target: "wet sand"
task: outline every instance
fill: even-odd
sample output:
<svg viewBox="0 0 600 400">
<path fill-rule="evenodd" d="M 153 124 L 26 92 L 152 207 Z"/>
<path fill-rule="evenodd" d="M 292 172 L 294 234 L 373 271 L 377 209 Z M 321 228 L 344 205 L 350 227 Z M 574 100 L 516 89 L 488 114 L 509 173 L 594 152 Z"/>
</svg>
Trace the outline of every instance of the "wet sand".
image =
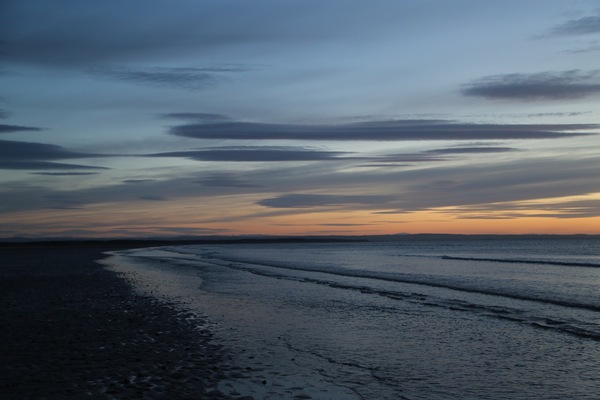
<svg viewBox="0 0 600 400">
<path fill-rule="evenodd" d="M 114 248 L 79 246 L 63 246 L 59 248 L 45 247 L 0 248 L 0 355 L 0 399 L 206 399 L 249 398 L 241 396 L 230 397 L 214 389 L 219 381 L 228 373 L 223 365 L 223 349 L 211 340 L 211 333 L 202 327 L 202 322 L 191 315 L 177 310 L 174 306 L 134 293 L 128 282 L 93 261 L 104 257 L 101 253 Z"/>
</svg>

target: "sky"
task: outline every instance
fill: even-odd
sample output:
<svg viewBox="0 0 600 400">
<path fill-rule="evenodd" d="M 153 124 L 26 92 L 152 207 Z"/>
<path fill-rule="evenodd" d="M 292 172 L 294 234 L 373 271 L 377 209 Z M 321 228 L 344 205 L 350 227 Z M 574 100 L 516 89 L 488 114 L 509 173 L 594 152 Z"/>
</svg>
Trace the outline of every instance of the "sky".
<svg viewBox="0 0 600 400">
<path fill-rule="evenodd" d="M 500 2 L 473 0 L 318 0 L 104 0 L 3 0 L 0 4 L 0 237 L 139 237 L 193 235 L 371 235 L 405 233 L 520 234 L 600 233 L 600 0 L 507 0 Z"/>
</svg>

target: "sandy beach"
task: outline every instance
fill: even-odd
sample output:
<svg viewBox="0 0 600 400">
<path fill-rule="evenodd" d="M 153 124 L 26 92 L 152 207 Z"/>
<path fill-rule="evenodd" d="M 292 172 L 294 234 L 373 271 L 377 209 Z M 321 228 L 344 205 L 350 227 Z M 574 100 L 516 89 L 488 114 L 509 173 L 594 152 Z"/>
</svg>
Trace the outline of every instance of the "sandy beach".
<svg viewBox="0 0 600 400">
<path fill-rule="evenodd" d="M 219 399 L 232 398 L 214 389 L 217 383 L 232 367 L 223 365 L 223 351 L 219 345 L 211 341 L 211 333 L 202 327 L 202 322 L 193 316 L 179 311 L 171 305 L 134 293 L 128 282 L 94 261 L 103 257 L 102 252 L 112 249 L 96 246 L 64 246 L 59 248 L 45 247 L 0 247 L 0 294 L 2 311 L 0 315 L 0 351 L 3 361 L 0 365 L 0 397 L 4 399 L 71 399 L 78 398 L 117 399 Z"/>
</svg>

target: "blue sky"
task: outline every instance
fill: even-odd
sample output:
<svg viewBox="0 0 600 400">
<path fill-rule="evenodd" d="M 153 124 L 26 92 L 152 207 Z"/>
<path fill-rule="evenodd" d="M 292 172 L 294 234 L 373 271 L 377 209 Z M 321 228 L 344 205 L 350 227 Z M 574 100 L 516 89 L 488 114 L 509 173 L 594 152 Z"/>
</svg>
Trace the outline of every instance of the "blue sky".
<svg viewBox="0 0 600 400">
<path fill-rule="evenodd" d="M 3 1 L 0 6 L 0 219 L 0 236 L 134 236 L 194 234 L 371 234 L 405 232 L 504 233 L 599 233 L 600 199 L 600 111 L 600 1 L 274 1 Z"/>
</svg>

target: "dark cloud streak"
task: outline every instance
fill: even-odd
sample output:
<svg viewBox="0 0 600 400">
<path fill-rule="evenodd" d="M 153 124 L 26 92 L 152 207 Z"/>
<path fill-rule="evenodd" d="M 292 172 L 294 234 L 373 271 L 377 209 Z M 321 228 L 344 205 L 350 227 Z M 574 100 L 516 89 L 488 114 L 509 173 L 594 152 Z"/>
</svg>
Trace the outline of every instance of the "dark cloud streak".
<svg viewBox="0 0 600 400">
<path fill-rule="evenodd" d="M 21 132 L 31 132 L 42 131 L 43 129 L 35 127 L 31 127 L 15 125 L 0 124 L 0 134 L 10 133 Z M 0 111 L 0 115 L 3 112 L 1 111 Z"/>
<path fill-rule="evenodd" d="M 340 159 L 340 157 L 348 153 L 342 152 L 324 151 L 299 148 L 275 147 L 232 147 L 212 148 L 205 150 L 200 150 L 169 152 L 146 155 L 152 157 L 180 157 L 198 161 L 231 162 L 273 162 L 296 161 L 319 161 Z"/>
<path fill-rule="evenodd" d="M 450 210 L 441 212 L 443 213 L 453 215 L 457 218 L 462 219 L 490 219 L 494 218 L 501 219 L 530 218 L 553 218 L 564 219 L 596 217 L 600 216 L 600 200 L 590 200 L 585 200 L 567 201 L 559 203 L 544 204 L 528 202 L 520 203 L 497 203 L 460 207 Z M 531 210 L 540 211 L 532 214 Z"/>
<path fill-rule="evenodd" d="M 550 35 L 554 36 L 555 35 L 561 36 L 568 35 L 583 35 L 600 33 L 600 15 L 595 15 L 579 18 L 580 19 L 571 20 L 557 26 L 550 30 Z"/>
<path fill-rule="evenodd" d="M 201 200 L 226 195 L 251 194 L 253 198 L 264 198 L 258 203 L 270 210 L 268 215 L 296 214 L 300 212 L 311 212 L 316 208 L 348 210 L 356 209 L 368 210 L 375 214 L 406 213 L 437 209 L 441 207 L 488 207 L 493 210 L 496 204 L 566 197 L 593 193 L 600 185 L 597 168 L 598 158 L 572 160 L 558 157 L 549 157 L 541 159 L 515 160 L 472 166 L 446 164 L 425 168 L 398 170 L 390 168 L 349 173 L 336 173 L 318 163 L 301 168 L 295 166 L 249 170 L 242 174 L 227 172 L 213 172 L 203 177 L 185 176 L 162 180 L 136 180 L 91 188 L 60 190 L 49 188 L 17 188 L 3 187 L 0 212 L 31 210 L 50 207 L 79 207 L 91 204 L 139 201 L 139 197 L 156 198 L 168 193 L 169 199 L 196 198 L 201 205 Z M 247 218 L 258 218 L 262 213 L 250 213 Z M 470 215 L 478 214 L 474 208 Z"/>
<path fill-rule="evenodd" d="M 494 100 L 521 100 L 525 101 L 538 100 L 568 100 L 579 99 L 600 94 L 600 71 L 586 73 L 576 70 L 559 72 L 544 72 L 532 74 L 513 74 L 489 76 L 465 85 L 462 90 L 463 94 L 467 96 L 481 97 Z"/>
<path fill-rule="evenodd" d="M 102 167 L 96 167 L 81 165 L 50 162 L 56 160 L 75 159 L 95 157 L 100 155 L 74 152 L 68 150 L 60 146 L 48 144 L 27 142 L 0 140 L 0 169 L 26 170 L 47 169 L 107 169 Z"/>
<path fill-rule="evenodd" d="M 245 2 L 230 6 L 220 4 L 185 2 L 175 7 L 166 7 L 164 2 L 159 0 L 145 0 L 143 11 L 136 2 L 103 1 L 101 7 L 95 2 L 76 0 L 63 0 L 58 13 L 55 5 L 50 5 L 44 1 L 9 2 L 0 15 L 0 24 L 3 28 L 3 57 L 12 62 L 61 67 L 81 67 L 111 64 L 116 60 L 130 60 L 143 58 L 152 55 L 171 59 L 178 54 L 193 51 L 199 53 L 261 41 L 271 41 L 277 39 L 278 28 L 264 22 L 261 8 Z M 232 64 L 211 66 L 215 71 L 237 71 L 244 67 Z M 238 11 L 232 14 L 232 7 Z M 284 7 L 279 13 L 286 12 Z"/>
<path fill-rule="evenodd" d="M 163 68 L 159 67 L 155 68 L 139 69 L 108 67 L 97 67 L 89 70 L 93 74 L 110 78 L 138 83 L 192 90 L 198 90 L 208 88 L 225 79 L 223 76 L 216 74 L 209 70 L 198 68 Z"/>
<path fill-rule="evenodd" d="M 415 154 L 394 154 L 381 157 L 373 157 L 369 159 L 374 162 L 385 163 L 389 163 L 392 165 L 401 165 L 405 163 L 425 162 L 438 161 L 446 161 L 447 158 L 437 156 L 425 153 L 417 153 Z"/>
<path fill-rule="evenodd" d="M 509 147 L 453 147 L 455 148 L 436 149 L 427 151 L 427 153 L 440 154 L 478 154 L 501 153 L 519 151 L 517 149 Z"/>
<path fill-rule="evenodd" d="M 162 196 L 154 195 L 144 195 L 136 197 L 141 200 L 152 201 L 167 201 L 168 199 Z"/>
<path fill-rule="evenodd" d="M 183 120 L 189 120 L 199 122 L 219 122 L 229 121 L 233 120 L 229 117 L 221 114 L 211 113 L 201 113 L 179 112 L 169 113 L 159 115 L 161 118 Z"/>
<path fill-rule="evenodd" d="M 0 169 L 15 170 L 38 170 L 57 169 L 61 170 L 66 169 L 108 169 L 103 167 L 97 167 L 82 165 L 51 162 L 39 161 L 0 161 Z"/>
<path fill-rule="evenodd" d="M 91 175 L 95 175 L 98 173 L 92 172 L 36 172 L 30 174 L 34 175 L 53 176 L 82 176 Z"/>
<path fill-rule="evenodd" d="M 242 188 L 255 188 L 260 186 L 250 182 L 229 174 L 219 173 L 214 174 L 210 174 L 193 182 L 206 186 L 211 187 L 219 187 Z"/>
<path fill-rule="evenodd" d="M 522 139 L 550 139 L 586 135 L 581 132 L 573 133 L 568 131 L 580 131 L 597 129 L 600 125 L 592 124 L 519 124 L 512 125 L 455 123 L 451 121 L 435 120 L 396 120 L 394 121 L 375 121 L 349 124 L 331 125 L 302 125 L 236 122 L 196 123 L 179 125 L 171 128 L 170 133 L 177 136 L 200 139 L 245 140 L 296 140 L 327 141 L 404 141 L 427 140 L 487 140 Z"/>
<path fill-rule="evenodd" d="M 127 184 L 134 184 L 150 182 L 154 182 L 156 180 L 152 179 L 126 179 L 128 180 L 123 180 L 120 182 Z"/>
<path fill-rule="evenodd" d="M 83 153 L 72 152 L 60 146 L 56 145 L 30 142 L 12 141 L 0 140 L 0 158 L 4 160 L 13 160 L 34 159 L 45 160 L 68 159 L 84 158 L 93 157 L 98 155 Z"/>
<path fill-rule="evenodd" d="M 277 208 L 306 208 L 347 205 L 361 205 L 380 204 L 388 202 L 394 199 L 394 196 L 384 195 L 332 195 L 310 194 L 287 194 L 273 198 L 262 199 L 258 204 L 266 207 Z"/>
</svg>

